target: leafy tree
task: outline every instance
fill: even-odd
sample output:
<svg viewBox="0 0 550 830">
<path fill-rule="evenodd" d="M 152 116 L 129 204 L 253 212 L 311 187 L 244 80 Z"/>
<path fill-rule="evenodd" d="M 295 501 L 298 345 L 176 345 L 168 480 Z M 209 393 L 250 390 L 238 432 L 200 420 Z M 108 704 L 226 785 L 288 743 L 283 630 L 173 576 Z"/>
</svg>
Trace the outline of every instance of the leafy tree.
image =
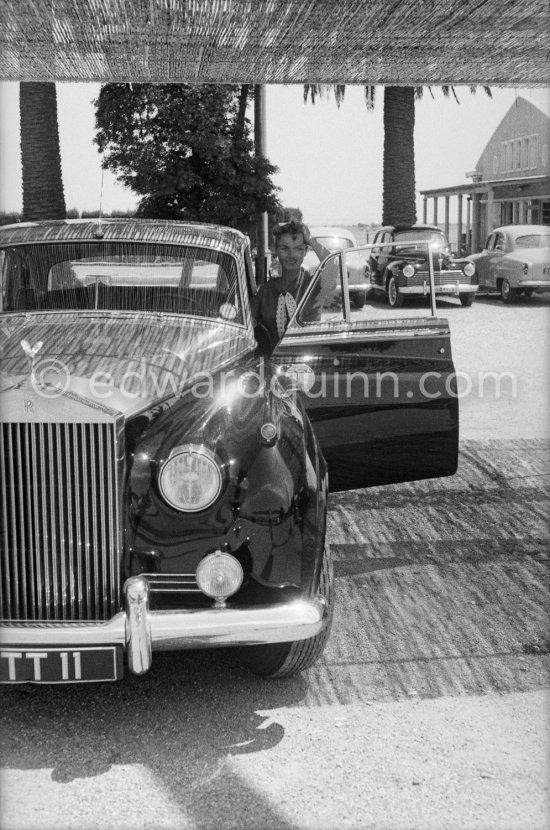
<svg viewBox="0 0 550 830">
<path fill-rule="evenodd" d="M 261 213 L 278 211 L 277 189 L 269 178 L 278 170 L 266 159 L 253 156 L 254 146 L 250 122 L 246 116 L 246 107 L 253 88 L 249 85 L 129 84 L 108 84 L 102 88 L 96 103 L 96 143 L 104 155 L 103 166 L 115 172 L 121 182 L 142 197 L 137 210 L 137 216 L 210 222 L 236 227 L 254 236 L 255 223 Z"/>
<path fill-rule="evenodd" d="M 23 217 L 25 221 L 65 218 L 66 210 L 62 178 L 57 112 L 56 83 L 20 82 L 20 112 L 22 176 L 23 192 Z"/>
<path fill-rule="evenodd" d="M 413 225 L 416 221 L 415 151 L 414 144 L 415 101 L 423 96 L 423 88 L 385 86 L 384 91 L 384 128 L 382 225 Z M 338 107 L 345 98 L 345 85 L 304 85 L 304 102 L 310 98 L 312 103 L 318 98 L 333 93 Z M 375 108 L 375 87 L 365 86 L 365 101 L 369 112 Z M 444 96 L 452 95 L 459 101 L 453 86 L 441 86 Z M 483 87 L 484 91 L 491 97 L 491 88 Z M 476 91 L 475 86 L 469 89 L 474 95 Z"/>
</svg>

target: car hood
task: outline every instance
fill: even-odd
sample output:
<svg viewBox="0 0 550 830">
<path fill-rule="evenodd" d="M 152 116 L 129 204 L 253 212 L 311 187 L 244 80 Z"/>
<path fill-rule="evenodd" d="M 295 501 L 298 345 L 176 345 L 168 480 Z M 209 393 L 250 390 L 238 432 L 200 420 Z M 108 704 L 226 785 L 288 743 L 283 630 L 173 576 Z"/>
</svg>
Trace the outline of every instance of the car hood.
<svg viewBox="0 0 550 830">
<path fill-rule="evenodd" d="M 254 349 L 255 340 L 246 328 L 221 321 L 171 315 L 88 313 L 51 313 L 14 314 L 4 318 L 0 330 L 1 371 L 0 376 L 0 413 L 5 421 L 5 413 L 13 410 L 8 401 L 21 396 L 21 389 L 38 400 L 70 399 L 81 412 L 73 414 L 76 420 L 88 410 L 102 410 L 127 417 L 160 400 L 181 392 L 200 377 L 223 370 Z M 12 416 L 17 419 L 17 409 Z"/>
</svg>

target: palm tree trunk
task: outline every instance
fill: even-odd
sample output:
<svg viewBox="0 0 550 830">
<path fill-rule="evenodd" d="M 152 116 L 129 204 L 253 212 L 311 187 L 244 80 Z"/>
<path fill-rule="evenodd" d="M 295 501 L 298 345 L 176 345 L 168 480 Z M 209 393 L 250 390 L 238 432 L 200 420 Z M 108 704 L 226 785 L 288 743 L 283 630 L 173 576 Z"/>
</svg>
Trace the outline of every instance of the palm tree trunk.
<svg viewBox="0 0 550 830">
<path fill-rule="evenodd" d="M 66 210 L 62 179 L 57 112 L 56 83 L 41 83 L 21 82 L 20 89 L 21 154 L 23 181 L 23 217 L 25 221 L 65 218 Z"/>
<path fill-rule="evenodd" d="M 387 225 L 413 225 L 416 221 L 415 162 L 414 143 L 415 103 L 415 91 L 413 87 L 384 87 L 384 144 L 383 167 L 383 209 L 382 224 Z"/>
</svg>

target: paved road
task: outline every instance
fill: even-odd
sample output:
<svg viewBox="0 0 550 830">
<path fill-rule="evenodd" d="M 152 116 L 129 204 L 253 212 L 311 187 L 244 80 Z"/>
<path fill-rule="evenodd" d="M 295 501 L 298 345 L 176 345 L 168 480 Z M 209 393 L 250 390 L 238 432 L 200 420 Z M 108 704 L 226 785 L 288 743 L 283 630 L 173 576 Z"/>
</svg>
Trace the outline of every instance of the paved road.
<svg viewBox="0 0 550 830">
<path fill-rule="evenodd" d="M 335 556 L 338 603 L 333 634 L 321 663 L 301 678 L 266 684 L 234 664 L 228 651 L 157 656 L 152 673 L 140 680 L 130 677 L 120 686 L 8 689 L 4 694 L 0 720 L 3 749 L 1 830 L 148 828 L 268 828 L 272 830 L 406 830 L 539 830 L 548 825 L 548 664 L 548 504 L 550 495 L 547 394 L 550 303 L 537 297 L 510 309 L 483 297 L 470 310 L 444 304 L 452 326 L 456 369 L 474 377 L 480 369 L 516 372 L 521 382 L 518 394 L 467 396 L 462 400 L 462 452 L 456 477 L 330 496 L 329 535 Z"/>
</svg>

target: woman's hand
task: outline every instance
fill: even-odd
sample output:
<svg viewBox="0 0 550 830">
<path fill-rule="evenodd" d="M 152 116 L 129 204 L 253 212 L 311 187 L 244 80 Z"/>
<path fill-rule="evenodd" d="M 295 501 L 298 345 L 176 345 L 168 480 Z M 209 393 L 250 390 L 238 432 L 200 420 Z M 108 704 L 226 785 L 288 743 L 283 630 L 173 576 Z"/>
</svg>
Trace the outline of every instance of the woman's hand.
<svg viewBox="0 0 550 830">
<path fill-rule="evenodd" d="M 304 241 L 306 245 L 311 246 L 313 238 L 307 225 L 306 225 L 302 223 Z"/>
</svg>

